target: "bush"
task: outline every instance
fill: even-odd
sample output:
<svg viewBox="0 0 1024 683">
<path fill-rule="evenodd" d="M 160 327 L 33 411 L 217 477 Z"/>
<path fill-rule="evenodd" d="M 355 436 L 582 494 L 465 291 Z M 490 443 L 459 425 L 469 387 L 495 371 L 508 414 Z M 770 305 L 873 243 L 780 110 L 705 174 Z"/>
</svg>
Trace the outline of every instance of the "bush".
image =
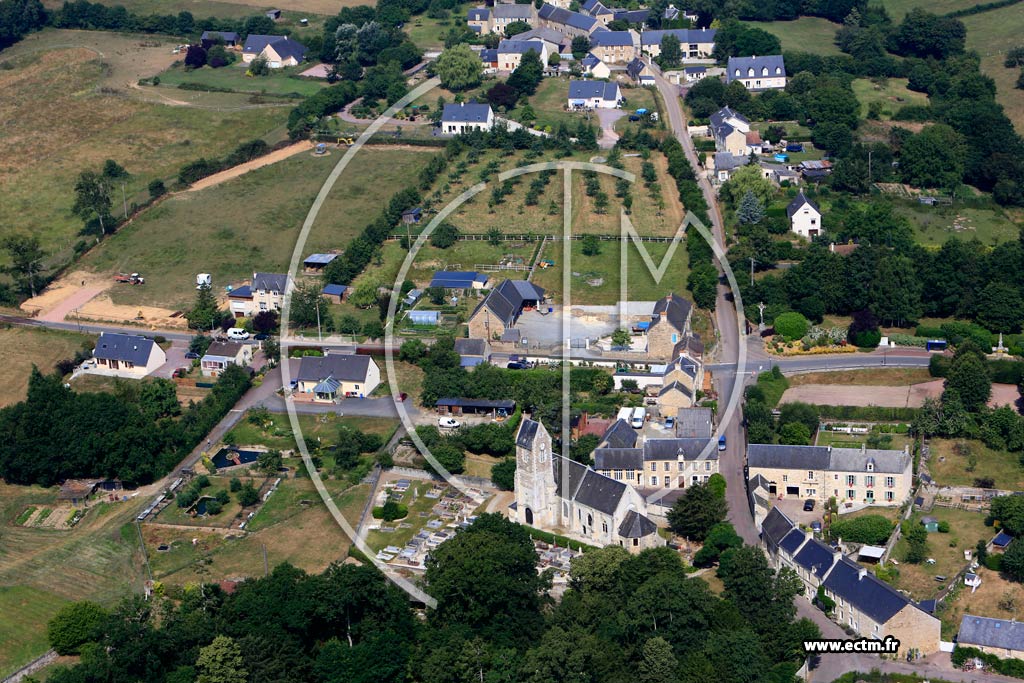
<svg viewBox="0 0 1024 683">
<path fill-rule="evenodd" d="M 50 646 L 60 655 L 73 655 L 78 654 L 82 645 L 95 641 L 103 635 L 104 626 L 110 615 L 100 606 L 92 602 L 84 601 L 71 604 L 61 608 L 49 623 L 47 629 Z"/>
<path fill-rule="evenodd" d="M 222 503 L 218 499 L 212 498 L 206 500 L 206 514 L 211 516 L 215 516 L 219 514 L 222 510 Z"/>
<path fill-rule="evenodd" d="M 842 538 L 843 540 L 874 545 L 885 545 L 893 529 L 892 521 L 881 515 L 867 515 L 861 517 L 845 520 L 840 519 L 831 524 L 830 533 L 833 538 Z"/>
<path fill-rule="evenodd" d="M 405 518 L 408 514 L 408 510 L 407 506 L 399 504 L 395 501 L 389 500 L 382 506 L 374 507 L 372 513 L 374 518 L 389 522 Z"/>
<path fill-rule="evenodd" d="M 774 323 L 775 332 L 790 341 L 803 338 L 807 334 L 809 327 L 809 323 L 805 317 L 801 314 L 796 312 L 786 312 L 776 317 Z"/>
<path fill-rule="evenodd" d="M 491 473 L 491 479 L 493 484 L 501 490 L 512 491 L 514 488 L 516 465 L 516 459 L 510 457 L 492 466 Z"/>
<path fill-rule="evenodd" d="M 248 507 L 256 504 L 259 500 L 259 493 L 251 483 L 247 482 L 242 487 L 238 493 L 238 501 L 242 507 Z"/>
<path fill-rule="evenodd" d="M 997 572 L 1001 571 L 1002 565 L 1002 555 L 998 554 L 986 554 L 984 561 L 984 566 L 989 569 Z"/>
<path fill-rule="evenodd" d="M 950 529 L 950 524 L 946 521 L 940 521 L 938 524 L 938 531 L 942 533 L 949 533 Z"/>
<path fill-rule="evenodd" d="M 159 179 L 155 179 L 148 184 L 148 189 L 151 199 L 156 199 L 164 195 L 167 191 L 164 182 Z"/>
</svg>

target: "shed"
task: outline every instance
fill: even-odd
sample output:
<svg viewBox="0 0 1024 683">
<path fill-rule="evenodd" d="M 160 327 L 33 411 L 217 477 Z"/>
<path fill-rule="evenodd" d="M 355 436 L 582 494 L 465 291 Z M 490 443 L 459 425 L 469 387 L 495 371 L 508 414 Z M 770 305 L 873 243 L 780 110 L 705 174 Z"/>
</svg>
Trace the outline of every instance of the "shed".
<svg viewBox="0 0 1024 683">
<path fill-rule="evenodd" d="M 61 486 L 58 495 L 58 499 L 62 501 L 69 501 L 72 505 L 77 506 L 85 503 L 86 499 L 92 494 L 102 481 L 101 479 L 67 479 Z"/>
<path fill-rule="evenodd" d="M 494 416 L 511 414 L 515 409 L 515 401 L 508 399 L 489 400 L 491 399 L 455 398 L 439 398 L 436 403 L 437 413 L 459 415 L 466 414 L 490 414 Z"/>
<path fill-rule="evenodd" d="M 436 310 L 413 310 L 408 313 L 409 320 L 413 325 L 436 326 L 439 324 L 440 316 L 440 312 Z"/>
<path fill-rule="evenodd" d="M 410 224 L 417 224 L 421 221 L 422 215 L 422 209 L 419 207 L 414 207 L 403 211 L 402 216 L 401 216 L 403 223 Z"/>
<path fill-rule="evenodd" d="M 409 291 L 403 300 L 403 304 L 406 306 L 411 306 L 415 304 L 422 296 L 423 290 L 416 288 Z"/>
<path fill-rule="evenodd" d="M 874 563 L 880 562 L 885 552 L 885 548 L 880 546 L 864 545 L 858 550 L 858 560 Z"/>
<path fill-rule="evenodd" d="M 347 297 L 349 293 L 349 287 L 338 284 L 330 284 L 323 287 L 322 294 L 333 303 L 342 303 Z"/>
<path fill-rule="evenodd" d="M 321 273 L 326 266 L 340 255 L 336 253 L 314 253 L 304 259 L 303 263 L 305 272 L 311 274 L 316 274 Z"/>
<path fill-rule="evenodd" d="M 925 527 L 928 532 L 938 532 L 938 521 L 936 517 L 930 516 L 926 516 L 921 519 L 921 524 Z"/>
<path fill-rule="evenodd" d="M 273 9 L 266 12 L 265 15 L 272 20 L 276 21 L 281 18 L 282 11 L 279 9 Z"/>
<path fill-rule="evenodd" d="M 1013 540 L 1011 536 L 1001 530 L 991 541 L 992 549 L 998 552 L 1004 551 Z"/>
</svg>

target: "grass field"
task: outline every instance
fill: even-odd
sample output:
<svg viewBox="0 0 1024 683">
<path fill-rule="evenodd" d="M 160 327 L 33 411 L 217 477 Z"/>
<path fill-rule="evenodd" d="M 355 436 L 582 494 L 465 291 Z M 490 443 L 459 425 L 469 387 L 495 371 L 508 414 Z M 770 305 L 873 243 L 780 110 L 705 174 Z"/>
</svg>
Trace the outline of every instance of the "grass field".
<svg viewBox="0 0 1024 683">
<path fill-rule="evenodd" d="M 866 117 L 870 103 L 877 101 L 882 103 L 881 119 L 886 120 L 891 119 L 893 114 L 903 106 L 912 105 L 927 105 L 928 99 L 926 94 L 912 91 L 907 88 L 907 79 L 894 79 L 885 79 L 884 83 L 877 83 L 867 79 L 857 79 L 852 82 L 852 87 L 861 105 L 860 118 Z"/>
<path fill-rule="evenodd" d="M 52 372 L 56 363 L 62 359 L 74 357 L 75 352 L 86 346 L 92 346 L 95 340 L 94 336 L 37 328 L 11 327 L 0 330 L 0 363 L 4 368 L 4 380 L 0 387 L 0 407 L 6 406 L 24 399 L 32 366 L 36 366 L 45 374 Z"/>
<path fill-rule="evenodd" d="M 237 92 L 254 93 L 264 93 L 268 95 L 289 95 L 294 93 L 304 96 L 313 95 L 327 85 L 325 81 L 294 76 L 309 67 L 308 63 L 297 67 L 273 70 L 267 76 L 251 77 L 246 75 L 248 66 L 239 61 L 234 64 L 216 69 L 205 67 L 194 70 L 186 70 L 183 66 L 177 65 L 160 74 L 161 84 L 176 86 L 185 83 L 229 89 Z"/>
<path fill-rule="evenodd" d="M 195 295 L 192 284 L 196 272 L 211 272 L 216 289 L 251 276 L 254 271 L 283 272 L 287 268 L 298 232 L 321 185 L 339 158 L 336 154 L 317 159 L 310 154 L 300 154 L 281 162 L 262 168 L 212 188 L 175 195 L 136 220 L 83 259 L 83 268 L 101 272 L 127 270 L 146 273 L 146 287 L 112 289 L 113 302 L 131 305 L 152 304 L 173 308 L 188 307 Z M 326 201 L 306 245 L 306 253 L 344 247 L 374 217 L 392 194 L 415 178 L 420 165 L 429 159 L 430 151 L 415 152 L 367 147 L 340 178 Z"/>
<path fill-rule="evenodd" d="M 874 0 L 879 4 L 883 5 L 891 16 L 894 22 L 898 22 L 912 9 L 920 7 L 931 13 L 942 14 L 971 7 L 978 3 L 975 0 Z"/>
<path fill-rule="evenodd" d="M 535 94 L 528 99 L 537 117 L 532 126 L 542 130 L 549 126 L 554 129 L 561 123 L 565 123 L 571 130 L 577 125 L 579 120 L 587 118 L 587 114 L 565 111 L 568 96 L 569 80 L 561 78 L 545 78 L 539 85 Z M 522 108 L 518 107 L 509 114 L 513 120 L 520 120 Z M 591 115 L 590 119 L 591 125 L 598 125 L 595 116 Z"/>
<path fill-rule="evenodd" d="M 841 50 L 834 44 L 835 34 L 840 25 L 818 17 L 802 17 L 794 21 L 756 22 L 747 22 L 751 26 L 767 31 L 780 39 L 783 51 L 798 51 L 824 55 L 839 55 Z"/>
<path fill-rule="evenodd" d="M 474 7 L 474 3 L 465 3 L 454 8 L 447 19 L 435 19 L 428 17 L 424 14 L 413 17 L 404 27 L 406 33 L 414 44 L 421 49 L 440 49 L 444 47 L 444 36 L 453 26 L 465 26 L 467 8 Z"/>
<path fill-rule="evenodd" d="M 962 510 L 936 507 L 928 514 L 950 524 L 950 533 L 933 532 L 928 534 L 928 557 L 936 560 L 932 565 L 923 563 L 916 565 L 905 562 L 907 546 L 905 538 L 900 538 L 892 554 L 900 563 L 898 567 L 899 575 L 895 583 L 896 588 L 909 591 L 914 599 L 919 600 L 931 598 L 948 583 L 951 578 L 966 564 L 962 551 L 974 548 L 980 539 L 988 540 L 994 535 L 991 529 L 984 525 L 984 514 Z M 911 523 L 920 524 L 920 513 L 911 516 Z M 946 581 L 938 582 L 935 576 L 946 576 Z"/>
<path fill-rule="evenodd" d="M 982 56 L 981 70 L 996 81 L 997 89 L 996 99 L 1004 106 L 1007 114 L 1014 123 L 1018 133 L 1024 133 L 1024 91 L 1014 87 L 1020 72 L 1019 68 L 1007 69 L 1003 64 L 1005 53 L 1010 49 L 1024 45 L 1020 29 L 1024 24 L 1024 5 L 1019 4 L 966 17 L 960 19 L 967 28 L 967 48 L 978 52 Z"/>
<path fill-rule="evenodd" d="M 122 5 L 131 12 L 143 15 L 154 14 L 175 14 L 179 11 L 189 11 L 198 19 L 211 16 L 228 18 L 243 17 L 259 14 L 271 9 L 283 9 L 281 24 L 286 24 L 295 17 L 308 18 L 312 24 L 316 15 L 336 15 L 342 7 L 373 3 L 357 0 L 285 0 L 275 3 L 257 0 L 182 0 L 173 4 L 173 11 L 164 0 L 100 0 L 100 4 L 112 6 Z M 42 3 L 49 9 L 59 8 L 64 0 L 46 0 Z"/>
<path fill-rule="evenodd" d="M 1024 470 L 1021 466 L 1019 456 L 1006 451 L 998 451 L 987 448 L 982 442 L 971 440 L 963 442 L 977 460 L 974 471 L 968 472 L 970 455 L 959 455 L 953 450 L 958 440 L 940 439 L 931 439 L 930 444 L 931 455 L 927 465 L 933 479 L 941 485 L 955 486 L 959 485 L 972 486 L 976 477 L 990 477 L 994 479 L 995 488 L 1006 490 L 1021 490 L 1024 486 Z"/>
<path fill-rule="evenodd" d="M 1024 588 L 1021 584 L 1002 578 L 998 572 L 982 567 L 976 572 L 983 582 L 974 593 L 968 588 L 963 588 L 954 600 L 945 602 L 946 608 L 939 613 L 942 620 L 942 632 L 943 640 L 951 640 L 957 631 L 964 614 L 1004 619 L 1015 618 L 1015 611 L 1007 611 L 1000 608 L 999 604 L 1005 595 L 1012 595 L 1017 608 L 1024 603 Z"/>
<path fill-rule="evenodd" d="M 142 565 L 137 556 L 138 539 L 131 523 L 143 502 L 92 507 L 74 529 L 66 531 L 14 526 L 15 519 L 30 505 L 54 507 L 56 503 L 56 489 L 12 486 L 0 483 L 0 518 L 2 541 L 0 556 L 0 622 L 0 675 L 5 675 L 46 650 L 45 627 L 52 613 L 66 601 L 89 599 L 111 607 L 132 592 L 141 592 L 143 578 Z"/>
<path fill-rule="evenodd" d="M 859 448 L 867 443 L 867 435 L 849 434 L 827 430 L 818 430 L 816 446 L 830 446 L 845 448 Z M 884 435 L 890 437 L 888 445 L 881 445 L 880 447 L 887 450 L 902 450 L 913 443 L 913 439 L 905 434 L 892 433 Z"/>
<path fill-rule="evenodd" d="M 403 547 L 418 533 L 428 521 L 426 517 L 421 517 L 420 513 L 429 512 L 440 501 L 424 496 L 435 486 L 434 482 L 413 480 L 409 490 L 404 495 L 403 504 L 408 506 L 408 516 L 403 520 L 411 525 L 410 528 L 399 528 L 392 532 L 382 532 L 375 530 L 368 531 L 366 535 L 366 542 L 372 549 L 379 550 L 389 546 Z M 410 498 L 410 491 L 414 493 Z"/>
<path fill-rule="evenodd" d="M 787 377 L 790 387 L 811 384 L 827 384 L 873 386 L 902 386 L 934 380 L 925 368 L 873 368 L 873 369 L 810 373 L 792 375 Z"/>
<path fill-rule="evenodd" d="M 6 200 L 0 203 L 0 235 L 25 231 L 38 235 L 54 263 L 66 260 L 83 224 L 71 211 L 75 179 L 83 169 L 98 170 L 108 157 L 124 165 L 131 175 L 125 188 L 128 202 L 145 200 L 147 184 L 154 179 L 173 180 L 182 164 L 199 158 L 224 155 L 244 139 L 263 137 L 273 142 L 283 138 L 287 107 L 255 107 L 227 110 L 155 104 L 140 100 L 140 95 L 152 96 L 133 87 L 137 80 L 165 70 L 175 58 L 169 50 L 179 40 L 152 36 L 49 29 L 30 36 L 5 52 L 2 60 L 15 68 L 0 70 L 0 120 L 4 120 L 4 134 L 0 141 L 0 180 Z M 46 108 L 62 115 L 47 117 L 41 126 L 40 107 L 42 91 L 46 93 Z M 120 187 L 114 208 L 120 208 Z"/>
<path fill-rule="evenodd" d="M 311 440 L 326 445 L 337 444 L 337 431 L 339 427 L 344 426 L 355 428 L 367 433 L 380 435 L 386 442 L 393 435 L 398 425 L 398 420 L 390 418 L 360 417 L 345 417 L 334 414 L 300 414 L 298 418 L 302 433 L 308 444 Z M 287 450 L 296 449 L 296 445 L 288 416 L 283 414 L 270 414 L 272 426 L 264 429 L 244 419 L 225 435 L 224 442 L 240 446 L 263 446 L 270 449 Z"/>
<path fill-rule="evenodd" d="M 991 246 L 1018 238 L 1019 228 L 1004 209 L 994 204 L 989 208 L 947 207 L 931 207 L 909 202 L 894 202 L 894 207 L 897 213 L 907 217 L 910 221 L 917 241 L 924 246 L 940 246 L 952 236 L 964 240 L 977 239 L 986 245 Z"/>
<path fill-rule="evenodd" d="M 232 525 L 235 518 L 243 509 L 238 500 L 238 494 L 229 494 L 229 502 L 223 506 L 222 511 L 216 515 L 192 516 L 185 508 L 181 508 L 175 502 L 169 505 L 156 517 L 156 521 L 163 524 L 171 524 L 204 526 L 226 528 Z M 264 481 L 263 477 L 246 477 L 241 474 L 228 473 L 223 476 L 209 476 L 210 485 L 201 492 L 202 497 L 215 497 L 221 491 L 229 492 L 230 478 L 235 477 L 241 478 L 243 484 L 249 482 L 259 491 Z"/>
</svg>

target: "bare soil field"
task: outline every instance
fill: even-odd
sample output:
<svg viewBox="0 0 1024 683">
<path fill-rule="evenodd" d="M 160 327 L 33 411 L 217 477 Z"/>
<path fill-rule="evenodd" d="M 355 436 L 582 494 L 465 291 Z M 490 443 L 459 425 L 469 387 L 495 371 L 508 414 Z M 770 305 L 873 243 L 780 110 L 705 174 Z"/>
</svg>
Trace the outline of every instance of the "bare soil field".
<svg viewBox="0 0 1024 683">
<path fill-rule="evenodd" d="M 819 385 L 895 386 L 902 386 L 928 382 L 933 379 L 926 368 L 888 368 L 882 369 L 851 370 L 828 372 L 821 372 L 786 375 L 790 388 L 810 384 Z"/>
<path fill-rule="evenodd" d="M 906 386 L 807 384 L 792 386 L 784 393 L 780 403 L 800 402 L 823 405 L 850 406 L 906 407 L 919 408 L 927 397 L 937 398 L 942 395 L 944 381 L 940 379 Z M 1020 396 L 1015 385 L 993 384 L 993 392 L 989 404 L 992 408 L 1002 405 L 1013 405 Z"/>
</svg>

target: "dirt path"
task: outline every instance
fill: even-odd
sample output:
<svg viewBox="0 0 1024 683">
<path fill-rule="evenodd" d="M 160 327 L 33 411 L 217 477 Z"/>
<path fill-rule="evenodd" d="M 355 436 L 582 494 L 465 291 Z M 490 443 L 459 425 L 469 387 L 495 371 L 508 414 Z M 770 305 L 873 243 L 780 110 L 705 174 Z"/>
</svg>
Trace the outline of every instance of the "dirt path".
<svg viewBox="0 0 1024 683">
<path fill-rule="evenodd" d="M 507 491 L 500 491 L 489 500 L 485 509 L 485 513 L 499 513 L 505 516 L 508 507 L 514 500 L 514 493 Z"/>
<path fill-rule="evenodd" d="M 42 313 L 38 316 L 40 320 L 51 322 L 62 322 L 74 310 L 80 308 L 104 291 L 106 287 L 102 285 L 90 283 L 83 287 L 77 287 L 68 294 L 66 288 L 60 288 L 29 301 L 26 305 L 38 306 Z M 46 305 L 47 294 L 58 300 L 51 306 Z"/>
<path fill-rule="evenodd" d="M 240 176 L 250 171 L 281 161 L 304 151 L 310 151 L 314 148 L 312 142 L 305 140 L 293 144 L 287 147 L 277 150 L 253 160 L 209 176 L 198 181 L 189 187 L 185 192 L 192 192 L 209 188 Z"/>
</svg>

